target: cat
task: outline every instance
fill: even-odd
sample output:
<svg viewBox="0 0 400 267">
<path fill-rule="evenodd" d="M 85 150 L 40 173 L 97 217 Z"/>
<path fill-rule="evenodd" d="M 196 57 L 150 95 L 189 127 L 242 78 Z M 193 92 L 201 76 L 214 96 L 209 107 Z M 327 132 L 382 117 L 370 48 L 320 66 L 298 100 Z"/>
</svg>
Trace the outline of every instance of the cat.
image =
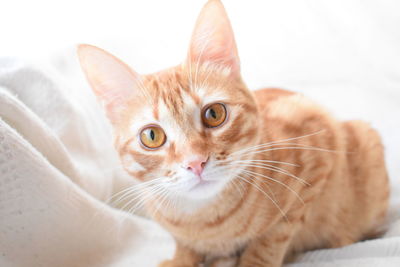
<svg viewBox="0 0 400 267">
<path fill-rule="evenodd" d="M 361 121 L 340 122 L 319 106 L 300 94 L 280 89 L 249 90 L 241 79 L 239 58 L 232 29 L 223 5 L 219 0 L 209 0 L 200 13 L 192 36 L 187 59 L 181 65 L 150 75 L 139 75 L 117 58 L 99 48 L 89 45 L 78 45 L 78 54 L 81 65 L 92 88 L 104 107 L 106 114 L 114 128 L 116 149 L 127 172 L 140 181 L 146 208 L 154 219 L 172 234 L 176 241 L 175 258 L 161 262 L 160 266 L 183 267 L 196 266 L 206 260 L 210 266 L 238 266 L 243 267 L 280 266 L 296 252 L 320 248 L 340 247 L 375 235 L 383 221 L 387 210 L 389 193 L 388 180 L 380 137 L 368 124 Z"/>
</svg>

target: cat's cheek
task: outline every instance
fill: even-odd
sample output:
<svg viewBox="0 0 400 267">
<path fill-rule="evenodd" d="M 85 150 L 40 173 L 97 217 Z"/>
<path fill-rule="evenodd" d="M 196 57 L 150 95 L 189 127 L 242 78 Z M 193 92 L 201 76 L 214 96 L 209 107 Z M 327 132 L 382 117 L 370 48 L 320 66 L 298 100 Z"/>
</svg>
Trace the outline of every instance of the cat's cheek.
<svg viewBox="0 0 400 267">
<path fill-rule="evenodd" d="M 126 154 L 121 157 L 121 161 L 125 169 L 129 172 L 133 172 L 144 171 L 145 169 L 143 166 L 136 161 L 134 159 L 131 154 Z"/>
</svg>

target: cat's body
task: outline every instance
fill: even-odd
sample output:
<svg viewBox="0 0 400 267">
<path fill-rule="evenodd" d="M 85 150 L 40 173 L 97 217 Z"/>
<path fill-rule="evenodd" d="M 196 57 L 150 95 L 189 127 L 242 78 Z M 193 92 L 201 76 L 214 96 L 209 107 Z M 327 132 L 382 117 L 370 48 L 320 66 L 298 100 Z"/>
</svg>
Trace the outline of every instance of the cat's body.
<svg viewBox="0 0 400 267">
<path fill-rule="evenodd" d="M 240 75 L 240 66 L 232 30 L 222 4 L 217 0 L 210 0 L 201 13 L 196 25 L 187 59 L 182 65 L 154 74 L 141 76 L 111 55 L 100 49 L 86 45 L 79 46 L 80 61 L 95 92 L 104 105 L 115 131 L 115 144 L 125 169 L 142 183 L 137 187 L 124 192 L 124 198 L 138 192 L 152 217 L 170 232 L 178 242 L 174 259 L 164 262 L 160 266 L 183 267 L 195 267 L 206 258 L 214 264 L 237 264 L 241 267 L 278 266 L 293 252 L 319 248 L 342 246 L 374 235 L 384 219 L 388 202 L 389 191 L 382 146 L 378 134 L 366 124 L 360 121 L 340 122 L 331 117 L 326 111 L 302 95 L 278 89 L 267 89 L 254 92 L 248 90 Z"/>
<path fill-rule="evenodd" d="M 289 139 L 281 144 L 289 144 L 272 146 L 279 149 L 255 155 L 254 159 L 261 160 L 272 159 L 276 161 L 295 163 L 299 166 L 276 165 L 305 180 L 306 185 L 294 177 L 271 170 L 260 169 L 256 166 L 247 169 L 278 180 L 298 192 L 298 196 L 289 192 L 286 186 L 263 179 L 254 179 L 255 187 L 244 181 L 239 180 L 237 185 L 233 185 L 220 196 L 221 200 L 210 205 L 189 216 L 176 216 L 176 213 L 168 214 L 159 213 L 154 217 L 185 246 L 210 257 L 232 256 L 245 252 L 246 257 L 242 257 L 240 266 L 279 266 L 284 256 L 296 252 L 319 248 L 340 247 L 374 235 L 385 217 L 389 195 L 386 170 L 383 159 L 383 151 L 379 136 L 369 125 L 361 121 L 340 122 L 334 119 L 316 104 L 301 95 L 278 89 L 265 89 L 254 92 L 263 118 L 263 124 L 260 143 Z M 286 219 L 281 213 L 261 191 L 271 195 L 286 215 Z M 327 149 L 327 151 L 302 149 L 303 145 Z M 307 136 L 299 139 L 289 140 L 300 136 Z M 181 266 L 168 263 L 165 266 Z M 269 129 L 267 125 L 274 125 L 273 129 Z M 249 246 L 253 247 L 251 251 L 246 251 Z M 308 136 L 311 132 L 317 134 Z M 275 256 L 268 256 L 269 252 Z"/>
</svg>

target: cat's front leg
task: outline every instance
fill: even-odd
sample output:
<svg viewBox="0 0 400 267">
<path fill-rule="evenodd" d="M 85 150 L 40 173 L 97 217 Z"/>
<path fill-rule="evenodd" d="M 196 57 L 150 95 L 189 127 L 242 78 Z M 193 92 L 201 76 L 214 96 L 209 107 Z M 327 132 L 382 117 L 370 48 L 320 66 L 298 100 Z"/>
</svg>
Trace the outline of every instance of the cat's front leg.
<svg viewBox="0 0 400 267">
<path fill-rule="evenodd" d="M 292 238 L 292 232 L 290 228 L 284 226 L 278 231 L 274 231 L 269 234 L 251 241 L 241 255 L 238 267 L 278 267 L 282 266 L 286 253 Z"/>
<path fill-rule="evenodd" d="M 238 262 L 239 258 L 238 256 L 232 256 L 230 257 L 225 257 L 217 258 L 207 262 L 206 263 L 204 266 L 205 267 L 236 267 Z"/>
<path fill-rule="evenodd" d="M 187 247 L 182 245 L 177 242 L 176 247 L 174 258 L 170 260 L 166 260 L 162 262 L 157 266 L 162 267 L 198 267 L 199 263 L 201 263 L 204 257 L 200 255 L 191 249 Z"/>
</svg>

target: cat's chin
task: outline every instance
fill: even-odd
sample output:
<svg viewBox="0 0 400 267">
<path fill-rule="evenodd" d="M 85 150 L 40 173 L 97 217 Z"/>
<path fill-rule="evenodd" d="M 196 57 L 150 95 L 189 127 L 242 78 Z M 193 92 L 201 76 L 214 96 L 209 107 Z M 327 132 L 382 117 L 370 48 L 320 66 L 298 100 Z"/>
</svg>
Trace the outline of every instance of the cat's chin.
<svg viewBox="0 0 400 267">
<path fill-rule="evenodd" d="M 214 197 L 218 194 L 221 189 L 222 183 L 219 181 L 205 180 L 201 180 L 189 186 L 179 193 L 179 196 L 185 199 L 190 200 L 206 200 Z"/>
<path fill-rule="evenodd" d="M 209 204 L 222 192 L 226 184 L 226 182 L 219 180 L 201 180 L 193 183 L 184 190 L 183 190 L 174 196 L 178 199 L 177 203 L 178 203 L 176 207 L 182 212 L 187 213 L 193 213 L 199 209 Z"/>
<path fill-rule="evenodd" d="M 187 193 L 189 197 L 192 197 L 196 199 L 206 199 L 215 196 L 217 192 L 215 191 L 219 191 L 217 188 L 221 186 L 217 184 L 222 182 L 207 180 L 200 180 L 190 188 L 188 189 Z"/>
</svg>

